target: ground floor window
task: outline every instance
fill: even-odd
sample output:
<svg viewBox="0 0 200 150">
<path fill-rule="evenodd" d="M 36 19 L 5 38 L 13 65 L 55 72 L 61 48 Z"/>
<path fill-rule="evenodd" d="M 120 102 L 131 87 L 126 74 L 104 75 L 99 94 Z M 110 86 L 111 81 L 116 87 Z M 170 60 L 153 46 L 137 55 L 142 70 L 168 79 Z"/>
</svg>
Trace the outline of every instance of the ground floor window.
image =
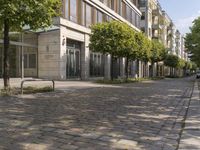
<svg viewBox="0 0 200 150">
<path fill-rule="evenodd" d="M 99 77 L 104 76 L 104 56 L 102 54 L 98 53 L 90 53 L 90 76 L 93 77 Z"/>
<path fill-rule="evenodd" d="M 24 68 L 36 68 L 36 54 L 24 54 Z"/>
</svg>

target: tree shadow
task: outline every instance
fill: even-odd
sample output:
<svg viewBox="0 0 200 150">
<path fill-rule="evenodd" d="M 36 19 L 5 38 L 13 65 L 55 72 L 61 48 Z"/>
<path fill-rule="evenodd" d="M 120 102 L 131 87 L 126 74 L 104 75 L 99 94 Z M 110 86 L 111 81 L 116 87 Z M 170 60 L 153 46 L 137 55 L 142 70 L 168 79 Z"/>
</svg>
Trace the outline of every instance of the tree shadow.
<svg viewBox="0 0 200 150">
<path fill-rule="evenodd" d="M 129 84 L 110 87 L 100 87 L 81 89 L 74 91 L 44 94 L 29 95 L 22 97 L 2 97 L 0 100 L 0 144 L 2 149 L 77 149 L 84 148 L 96 150 L 121 149 L 135 150 L 139 149 L 144 150 L 157 150 L 165 148 L 172 148 L 177 147 L 185 113 L 189 100 L 189 95 L 193 86 L 190 82 L 180 79 L 175 82 L 175 80 L 164 80 L 151 83 L 147 83 Z M 186 94 L 188 90 L 188 95 Z"/>
</svg>

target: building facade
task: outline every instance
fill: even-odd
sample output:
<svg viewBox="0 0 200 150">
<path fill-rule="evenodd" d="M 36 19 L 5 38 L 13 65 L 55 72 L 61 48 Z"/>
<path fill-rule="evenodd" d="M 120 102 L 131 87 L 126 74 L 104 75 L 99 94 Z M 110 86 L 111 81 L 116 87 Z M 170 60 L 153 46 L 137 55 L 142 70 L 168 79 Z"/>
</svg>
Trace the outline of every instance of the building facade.
<svg viewBox="0 0 200 150">
<path fill-rule="evenodd" d="M 139 0 L 139 7 L 142 14 L 141 21 L 141 31 L 143 31 L 149 38 L 150 39 L 156 39 L 161 42 L 162 42 L 165 47 L 168 51 L 169 54 L 177 55 L 180 58 L 187 60 L 184 56 L 187 56 L 184 46 L 184 39 L 181 34 L 176 28 L 172 20 L 168 15 L 166 11 L 163 10 L 158 0 Z M 165 75 L 167 71 L 165 71 L 167 67 L 164 66 L 162 62 L 159 62 L 156 67 L 155 65 L 157 64 L 152 64 L 150 68 L 154 70 L 152 74 L 149 76 L 163 76 Z M 145 66 L 148 67 L 150 66 Z"/>
<path fill-rule="evenodd" d="M 105 56 L 99 53 L 94 53 L 89 50 L 89 40 L 91 32 L 90 27 L 93 24 L 113 20 L 118 20 L 126 23 L 136 31 L 140 32 L 140 23 L 141 13 L 138 7 L 138 0 L 67 0 L 62 0 L 62 16 L 54 19 L 54 25 L 45 31 L 41 31 L 33 32 L 29 31 L 23 34 L 19 33 L 13 33 L 13 40 L 11 37 L 11 47 L 13 56 L 11 63 L 11 70 L 15 70 L 12 76 L 34 76 L 34 77 L 64 80 L 69 79 L 81 79 L 86 80 L 95 77 L 103 77 L 110 78 L 110 64 L 111 59 L 110 56 Z M 125 58 L 117 59 L 114 67 L 115 77 L 124 76 L 125 72 Z M 2 54 L 2 40 L 0 40 L 0 50 Z M 1 57 L 1 66 L 2 64 L 3 58 Z M 134 65 L 132 62 L 132 69 Z"/>
</svg>

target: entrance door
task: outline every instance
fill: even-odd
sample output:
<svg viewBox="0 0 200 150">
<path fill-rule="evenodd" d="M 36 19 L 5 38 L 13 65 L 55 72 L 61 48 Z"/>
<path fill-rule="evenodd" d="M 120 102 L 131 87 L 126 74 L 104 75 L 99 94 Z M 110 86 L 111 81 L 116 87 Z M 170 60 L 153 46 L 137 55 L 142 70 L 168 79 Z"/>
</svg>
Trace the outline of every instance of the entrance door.
<svg viewBox="0 0 200 150">
<path fill-rule="evenodd" d="M 80 76 L 80 51 L 79 49 L 71 48 L 68 47 L 67 50 L 67 57 L 66 72 L 66 77 L 69 78 L 79 78 Z"/>
</svg>

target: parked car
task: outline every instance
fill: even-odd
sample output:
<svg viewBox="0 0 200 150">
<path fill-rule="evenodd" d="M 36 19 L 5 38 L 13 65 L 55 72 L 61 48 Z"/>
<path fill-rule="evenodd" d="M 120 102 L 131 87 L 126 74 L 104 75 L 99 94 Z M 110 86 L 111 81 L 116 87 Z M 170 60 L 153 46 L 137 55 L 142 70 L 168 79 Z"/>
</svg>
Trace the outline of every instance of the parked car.
<svg viewBox="0 0 200 150">
<path fill-rule="evenodd" d="M 196 76 L 197 80 L 198 79 L 200 78 L 200 71 L 197 71 Z"/>
</svg>

